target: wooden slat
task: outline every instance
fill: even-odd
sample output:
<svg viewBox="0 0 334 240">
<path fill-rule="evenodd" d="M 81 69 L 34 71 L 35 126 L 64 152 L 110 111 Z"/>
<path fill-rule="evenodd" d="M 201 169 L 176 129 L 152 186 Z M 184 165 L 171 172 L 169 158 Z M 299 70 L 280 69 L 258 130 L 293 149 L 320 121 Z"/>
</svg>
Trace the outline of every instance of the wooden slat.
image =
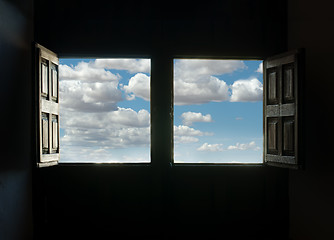
<svg viewBox="0 0 334 240">
<path fill-rule="evenodd" d="M 283 79 L 282 84 L 283 82 L 283 89 L 282 87 L 283 93 L 283 103 L 288 103 L 292 102 L 293 103 L 295 99 L 294 96 L 294 68 L 292 64 L 288 64 L 290 65 L 284 65 L 283 68 Z"/>
<path fill-rule="evenodd" d="M 57 116 L 53 115 L 52 118 L 52 148 L 53 152 L 57 152 L 58 150 L 58 143 L 59 141 L 58 136 L 59 138 L 58 133 L 58 121 Z"/>
<path fill-rule="evenodd" d="M 267 123 L 267 134 L 266 132 L 267 138 L 267 153 L 276 154 L 280 153 L 279 152 L 279 118 L 268 118 Z"/>
<path fill-rule="evenodd" d="M 268 59 L 267 62 L 266 66 L 267 68 L 271 68 L 276 67 L 281 65 L 293 63 L 295 60 L 295 55 L 293 54 L 292 54 L 282 57 L 277 56 L 276 55 L 274 59 Z"/>
<path fill-rule="evenodd" d="M 51 154 L 44 154 L 40 157 L 42 157 L 41 162 L 57 161 L 59 160 L 59 153 L 55 153 Z"/>
<path fill-rule="evenodd" d="M 56 161 L 43 162 L 37 163 L 37 165 L 39 168 L 46 167 L 54 166 L 58 165 L 58 160 L 54 160 Z"/>
<path fill-rule="evenodd" d="M 53 99 L 56 103 L 58 99 L 58 72 L 56 68 L 54 67 L 51 68 L 52 74 L 51 72 L 52 80 L 51 78 L 52 86 L 52 101 Z"/>
<path fill-rule="evenodd" d="M 41 125 L 42 129 L 42 153 L 48 153 L 49 151 L 49 123 L 48 114 L 42 113 L 42 121 Z"/>
<path fill-rule="evenodd" d="M 278 117 L 280 113 L 280 106 L 278 105 L 267 105 L 266 108 L 266 115 L 264 116 L 269 117 Z"/>
<path fill-rule="evenodd" d="M 57 56 L 57 54 L 56 54 L 50 50 L 46 48 L 41 45 L 36 43 L 35 46 L 35 47 L 40 49 L 41 50 L 40 52 L 40 56 L 43 58 L 49 59 L 49 60 L 58 65 L 59 65 L 59 60 Z"/>
<path fill-rule="evenodd" d="M 282 152 L 283 150 L 283 155 L 292 155 L 292 157 L 295 153 L 295 122 L 294 117 L 285 117 L 282 122 L 283 126 L 283 147 Z"/>
<path fill-rule="evenodd" d="M 280 116 L 294 116 L 296 111 L 295 110 L 295 104 L 293 103 L 289 103 L 291 104 L 284 104 L 280 105 Z"/>
<path fill-rule="evenodd" d="M 47 98 L 48 97 L 49 89 L 49 81 L 48 66 L 46 62 L 44 60 L 41 64 L 41 91 L 42 96 Z"/>
<path fill-rule="evenodd" d="M 273 162 L 287 164 L 297 164 L 296 158 L 293 156 L 284 156 L 268 154 L 267 153 L 265 161 L 266 160 L 268 162 Z"/>
<path fill-rule="evenodd" d="M 268 73 L 267 78 L 268 79 L 267 84 L 267 104 L 277 104 L 279 100 L 278 91 L 279 91 L 278 80 L 278 75 L 276 67 L 275 69 L 271 69 Z"/>
<path fill-rule="evenodd" d="M 52 113 L 50 114 L 58 115 L 59 113 L 59 104 L 55 103 L 56 102 L 49 101 L 42 99 L 41 98 L 40 104 L 42 113 L 43 112 Z"/>
</svg>

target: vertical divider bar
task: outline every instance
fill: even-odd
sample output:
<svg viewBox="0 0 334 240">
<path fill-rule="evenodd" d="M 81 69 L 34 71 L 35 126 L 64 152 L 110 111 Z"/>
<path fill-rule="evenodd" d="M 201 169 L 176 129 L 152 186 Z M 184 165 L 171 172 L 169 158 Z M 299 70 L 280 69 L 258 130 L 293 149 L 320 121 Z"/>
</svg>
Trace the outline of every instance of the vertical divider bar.
<svg viewBox="0 0 334 240">
<path fill-rule="evenodd" d="M 158 227 L 157 231 L 164 235 L 166 231 L 166 225 L 169 214 L 170 202 L 171 197 L 169 193 L 171 178 L 171 167 L 173 156 L 173 60 L 171 56 L 162 51 L 158 51 L 151 57 L 151 154 L 152 176 L 152 185 L 154 198 L 152 207 L 154 212 L 154 217 Z"/>
<path fill-rule="evenodd" d="M 151 157 L 152 165 L 156 167 L 170 166 L 172 162 L 173 154 L 173 82 L 173 59 L 167 55 L 163 54 L 157 54 L 152 57 L 151 72 Z"/>
<path fill-rule="evenodd" d="M 47 101 L 52 101 L 52 73 L 51 64 L 51 60 L 48 60 L 48 92 L 49 92 Z M 49 121 L 49 152 L 47 153 L 51 154 L 52 152 L 52 140 L 53 136 L 52 125 L 52 114 L 50 113 L 48 113 L 49 117 L 48 119 Z"/>
<path fill-rule="evenodd" d="M 280 65 L 277 67 L 278 71 L 278 90 L 277 88 L 278 94 L 278 105 L 280 109 L 283 103 L 283 82 L 282 84 L 283 76 L 283 70 L 282 65 Z M 278 146 L 279 148 L 278 155 L 281 156 L 283 155 L 283 125 L 282 116 L 279 116 L 279 120 L 278 139 Z"/>
</svg>

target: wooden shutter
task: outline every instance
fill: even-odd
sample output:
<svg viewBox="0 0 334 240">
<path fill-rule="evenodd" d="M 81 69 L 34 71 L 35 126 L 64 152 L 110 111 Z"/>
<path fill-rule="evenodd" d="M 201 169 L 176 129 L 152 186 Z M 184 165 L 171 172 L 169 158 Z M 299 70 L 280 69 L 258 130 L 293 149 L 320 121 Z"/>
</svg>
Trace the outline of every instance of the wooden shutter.
<svg viewBox="0 0 334 240">
<path fill-rule="evenodd" d="M 264 164 L 292 168 L 299 168 L 302 166 L 301 161 L 300 150 L 302 143 L 301 129 L 302 117 L 302 93 L 303 75 L 304 71 L 303 66 L 303 50 L 294 51 L 268 58 L 264 62 L 264 97 L 263 101 L 264 107 L 264 112 L 263 116 L 264 120 Z"/>
<path fill-rule="evenodd" d="M 37 166 L 39 167 L 50 166 L 58 164 L 59 158 L 59 83 L 59 60 L 56 54 L 42 46 L 38 44 L 35 44 L 35 78 L 36 122 L 36 143 Z"/>
</svg>

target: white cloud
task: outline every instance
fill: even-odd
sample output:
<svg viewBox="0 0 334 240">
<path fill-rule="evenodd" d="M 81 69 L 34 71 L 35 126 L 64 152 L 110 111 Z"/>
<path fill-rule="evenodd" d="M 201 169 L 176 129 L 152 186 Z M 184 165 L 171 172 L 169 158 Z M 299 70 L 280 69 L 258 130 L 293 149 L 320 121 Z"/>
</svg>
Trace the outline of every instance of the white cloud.
<svg viewBox="0 0 334 240">
<path fill-rule="evenodd" d="M 134 95 L 135 96 L 142 98 L 147 101 L 150 101 L 150 77 L 142 73 L 137 73 L 136 75 L 130 78 L 128 85 L 124 85 L 123 87 L 125 91 L 125 92 L 129 94 L 128 99 L 129 100 L 130 100 L 134 99 Z M 133 92 L 133 96 L 132 94 Z"/>
<path fill-rule="evenodd" d="M 96 113 L 61 111 L 61 128 L 64 129 L 65 133 L 61 140 L 62 145 L 69 146 L 97 147 L 108 148 L 148 147 L 150 140 L 150 115 L 148 111 L 144 109 L 140 110 L 137 112 L 129 108 L 119 108 L 115 111 L 107 112 L 94 112 Z"/>
<path fill-rule="evenodd" d="M 73 146 L 94 147 L 101 147 L 110 149 L 117 148 L 142 147 L 148 147 L 149 143 L 150 135 L 150 127 L 142 128 L 112 128 L 110 126 L 104 129 L 98 128 L 89 128 L 85 129 L 81 128 L 68 128 L 65 130 L 65 134 L 61 139 L 61 145 Z"/>
<path fill-rule="evenodd" d="M 65 80 L 74 80 L 78 81 L 79 80 L 82 82 L 100 82 L 113 81 L 117 81 L 121 78 L 118 74 L 116 75 L 102 68 L 94 68 L 91 63 L 87 62 L 79 62 L 76 66 L 72 67 L 67 65 L 60 65 L 59 68 L 60 81 Z"/>
<path fill-rule="evenodd" d="M 251 143 L 245 143 L 239 144 L 241 143 L 236 143 L 236 145 L 232 145 L 228 146 L 227 150 L 243 150 L 241 151 L 248 150 L 256 150 L 254 151 L 260 150 L 260 147 L 256 146 L 256 143 L 253 141 L 249 142 Z"/>
<path fill-rule="evenodd" d="M 183 112 L 181 116 L 183 124 L 187 126 L 191 126 L 194 122 L 212 122 L 212 119 L 210 114 L 204 115 L 201 114 L 203 113 L 189 112 Z"/>
<path fill-rule="evenodd" d="M 204 143 L 203 145 L 196 149 L 199 151 L 208 151 L 212 152 L 223 151 L 223 147 L 222 149 L 223 144 L 212 144 Z"/>
<path fill-rule="evenodd" d="M 130 163 L 137 162 L 149 162 L 150 156 L 149 158 L 149 153 L 141 152 L 136 152 L 135 155 L 130 153 L 125 156 L 120 156 L 120 154 L 115 155 L 115 150 L 103 147 L 80 146 L 68 146 L 64 145 L 66 146 L 62 146 L 60 154 L 60 162 L 79 162 L 102 163 L 121 163 L 132 162 Z"/>
<path fill-rule="evenodd" d="M 150 114 L 146 109 L 142 109 L 137 112 L 130 108 L 118 108 L 117 110 L 109 112 L 104 113 L 84 113 L 63 111 L 61 116 L 62 120 L 61 124 L 63 128 L 67 129 L 72 127 L 81 128 L 101 128 L 99 129 L 108 128 L 136 127 L 148 127 L 150 124 Z"/>
<path fill-rule="evenodd" d="M 206 80 L 202 79 L 198 82 L 187 82 L 176 78 L 174 84 L 174 105 L 184 105 L 201 104 L 211 102 L 218 102 L 225 101 L 229 99 L 228 85 L 224 81 L 212 76 L 207 76 Z"/>
<path fill-rule="evenodd" d="M 242 61 L 230 60 L 210 60 L 190 59 L 184 60 L 175 60 L 174 83 L 174 103 L 177 105 L 184 105 L 199 104 L 211 102 L 219 102 L 229 100 L 229 88 L 225 81 L 221 80 L 213 75 L 220 75 L 234 72 L 235 70 L 246 68 L 246 66 Z"/>
<path fill-rule="evenodd" d="M 263 63 L 262 61 L 259 65 L 258 69 L 255 71 L 258 72 L 263 74 Z"/>
<path fill-rule="evenodd" d="M 248 80 L 239 80 L 234 82 L 232 86 L 228 86 L 225 81 L 213 76 L 230 73 L 242 69 L 247 68 L 243 61 L 229 60 L 209 60 L 189 59 L 187 60 L 178 60 L 175 62 L 174 81 L 174 105 L 184 105 L 201 104 L 211 102 L 216 102 L 229 101 L 235 102 L 254 101 L 258 101 L 262 100 L 262 85 L 256 78 Z M 123 88 L 127 94 L 127 100 L 133 100 L 136 96 L 148 101 L 150 100 L 150 76 L 142 73 L 138 73 L 130 79 L 128 85 L 124 85 Z M 112 61 L 117 62 L 115 59 L 102 59 L 98 65 L 99 67 L 106 66 Z M 230 97 L 230 88 L 232 90 L 232 94 Z"/>
<path fill-rule="evenodd" d="M 177 126 L 174 126 L 174 135 L 179 136 L 202 136 L 206 134 L 204 133 L 199 130 L 197 130 L 193 128 L 187 126 L 181 125 Z"/>
<path fill-rule="evenodd" d="M 194 143 L 199 141 L 199 139 L 195 137 L 189 136 L 175 136 L 174 134 L 174 142 L 177 143 Z"/>
<path fill-rule="evenodd" d="M 63 109 L 82 112 L 100 112 L 113 111 L 117 109 L 117 103 L 122 100 L 122 94 L 118 87 L 118 82 L 121 77 L 120 75 L 116 75 L 104 69 L 94 67 L 91 62 L 79 62 L 76 66 L 60 65 L 59 70 L 60 78 L 59 87 L 61 107 Z"/>
<path fill-rule="evenodd" d="M 175 76 L 177 79 L 181 79 L 186 82 L 198 82 L 202 80 L 206 81 L 209 76 L 226 74 L 231 73 L 237 70 L 247 68 L 243 61 L 233 60 L 214 60 L 192 59 L 182 59 L 175 61 Z"/>
<path fill-rule="evenodd" d="M 232 93 L 230 100 L 232 102 L 245 102 L 249 101 L 253 102 L 258 101 L 262 101 L 263 95 L 263 86 L 261 82 L 256 78 L 253 78 L 249 80 L 238 80 L 233 83 L 231 87 Z"/>
<path fill-rule="evenodd" d="M 85 112 L 99 112 L 112 111 L 117 110 L 117 103 L 122 100 L 121 91 L 117 87 L 119 83 L 114 81 L 108 82 L 93 82 L 69 81 L 65 81 L 63 80 L 59 82 L 59 88 L 61 107 L 62 109 L 66 109 L 74 111 Z"/>
<path fill-rule="evenodd" d="M 137 72 L 146 73 L 150 73 L 150 59 L 96 59 L 94 63 L 93 64 L 94 67 L 100 68 L 111 69 L 122 70 L 126 70 L 130 72 L 131 73 L 139 73 Z"/>
<path fill-rule="evenodd" d="M 212 133 L 204 132 L 201 131 L 190 127 L 188 126 L 181 125 L 177 126 L 174 126 L 174 139 L 175 143 L 189 143 L 198 142 L 199 139 L 197 137 L 201 136 L 205 136 L 212 135 Z"/>
<path fill-rule="evenodd" d="M 150 114 L 147 110 L 142 109 L 137 112 L 130 108 L 122 108 L 117 106 L 118 102 L 122 101 L 122 89 L 119 89 L 119 80 L 121 76 L 117 74 L 115 75 L 98 64 L 110 64 L 105 68 L 120 69 L 127 70 L 132 73 L 138 71 L 147 71 L 150 62 L 133 60 L 122 60 L 116 61 L 98 62 L 81 62 L 75 66 L 60 65 L 60 81 L 59 85 L 61 109 L 60 111 L 61 117 L 60 126 L 65 135 L 61 137 L 62 151 L 63 159 L 72 161 L 76 159 L 80 161 L 97 162 L 122 162 L 147 161 L 149 158 L 137 156 L 130 156 L 131 152 L 125 156 L 118 156 L 114 157 L 110 149 L 125 149 L 133 147 L 141 147 L 148 148 L 150 141 Z M 128 90 L 141 93 L 143 80 L 148 75 L 142 74 L 136 74 L 129 82 Z"/>
</svg>

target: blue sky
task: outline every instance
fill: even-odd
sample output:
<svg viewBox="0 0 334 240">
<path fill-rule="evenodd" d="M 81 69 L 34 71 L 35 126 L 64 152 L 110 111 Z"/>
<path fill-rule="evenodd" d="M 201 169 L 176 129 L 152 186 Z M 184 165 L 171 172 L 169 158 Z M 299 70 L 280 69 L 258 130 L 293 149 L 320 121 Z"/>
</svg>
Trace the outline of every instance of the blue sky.
<svg viewBox="0 0 334 240">
<path fill-rule="evenodd" d="M 150 113 L 149 90 L 150 64 L 150 59 L 60 59 L 60 145 L 60 162 L 93 162 L 97 163 L 134 162 L 150 162 Z M 134 95 L 133 91 L 141 93 L 144 97 L 138 97 Z"/>
<path fill-rule="evenodd" d="M 215 60 L 175 59 L 174 64 L 174 92 L 175 96 L 174 117 L 174 125 L 178 126 L 178 131 L 187 130 L 189 138 L 181 138 L 175 137 L 174 154 L 174 162 L 179 163 L 262 163 L 262 146 L 263 142 L 262 135 L 262 73 L 260 65 L 262 61 Z M 188 87 L 190 91 L 176 91 Z"/>
<path fill-rule="evenodd" d="M 61 162 L 150 162 L 150 105 L 149 101 L 150 59 L 60 59 L 60 108 Z M 174 161 L 186 163 L 207 163 L 211 162 L 220 163 L 230 162 L 253 163 L 262 163 L 262 74 L 259 67 L 262 61 L 216 60 L 195 60 L 175 59 L 174 64 L 174 104 Z"/>
</svg>

